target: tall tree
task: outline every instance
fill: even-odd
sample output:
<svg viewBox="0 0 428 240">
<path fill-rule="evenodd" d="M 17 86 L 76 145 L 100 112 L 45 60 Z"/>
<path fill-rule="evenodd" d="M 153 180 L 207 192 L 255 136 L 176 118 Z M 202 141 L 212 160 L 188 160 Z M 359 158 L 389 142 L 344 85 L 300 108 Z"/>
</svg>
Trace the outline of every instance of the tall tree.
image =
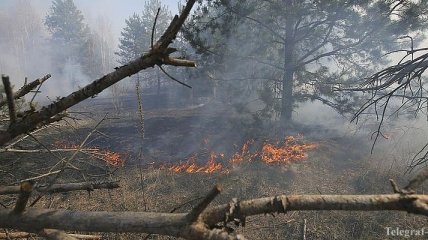
<svg viewBox="0 0 428 240">
<path fill-rule="evenodd" d="M 97 38 L 96 33 L 91 32 L 90 28 L 84 23 L 84 17 L 81 11 L 76 6 L 72 0 L 54 0 L 48 14 L 45 19 L 45 24 L 52 37 L 52 44 L 62 51 L 55 51 L 55 62 L 63 63 L 67 62 L 73 65 L 80 65 L 82 71 L 90 77 L 95 77 L 101 73 L 100 65 L 101 61 L 101 55 L 97 49 Z M 62 72 L 69 66 L 67 65 L 62 65 L 59 70 Z"/>
<path fill-rule="evenodd" d="M 115 53 L 119 58 L 119 62 L 122 63 L 127 62 L 137 57 L 143 53 L 145 44 L 143 43 L 144 39 L 144 35 L 148 34 L 145 29 L 144 24 L 140 17 L 136 12 L 132 16 L 125 20 L 126 25 L 121 34 L 120 42 L 118 47 L 119 51 Z"/>
<path fill-rule="evenodd" d="M 262 99 L 280 114 L 280 123 L 285 124 L 291 121 L 296 103 L 311 100 L 318 100 L 342 112 L 351 111 L 356 95 L 333 92 L 333 87 L 338 87 L 371 70 L 381 63 L 378 59 L 383 54 L 398 47 L 397 38 L 403 35 L 414 33 L 422 29 L 426 20 L 426 1 L 371 1 L 367 0 L 349 1 L 332 1 L 328 0 L 308 1 L 283 0 L 267 1 L 231 1 L 216 0 L 201 5 L 187 31 L 187 35 L 195 46 L 205 44 L 203 48 L 199 47 L 203 52 L 226 57 L 235 70 L 237 65 L 243 71 L 239 71 L 240 78 L 257 79 L 257 87 Z M 231 26 L 233 34 L 228 36 L 227 40 L 213 41 L 222 38 L 212 38 L 213 34 L 223 34 L 223 24 L 230 25 L 231 22 L 236 24 Z M 236 78 L 237 73 L 227 74 L 226 78 L 232 76 Z M 219 68 L 231 67 L 223 65 Z"/>
<path fill-rule="evenodd" d="M 150 49 L 152 29 L 154 21 L 155 20 L 158 8 L 161 8 L 156 23 L 156 29 L 154 34 L 154 38 L 166 29 L 171 18 L 171 14 L 166 5 L 162 5 L 159 0 L 150 0 L 145 2 L 144 8 L 141 14 L 134 13 L 132 16 L 125 20 L 126 25 L 121 34 L 119 46 L 119 51 L 115 54 L 119 56 L 119 62 L 126 62 L 140 56 L 145 51 Z"/>
<path fill-rule="evenodd" d="M 119 46 L 119 51 L 115 54 L 119 56 L 119 63 L 127 62 L 138 57 L 150 48 L 153 26 L 156 18 L 156 27 L 153 35 L 154 39 L 158 38 L 160 33 L 165 31 L 171 18 L 171 13 L 166 5 L 164 5 L 158 0 L 150 0 L 145 2 L 143 10 L 141 14 L 134 13 L 131 17 L 126 20 L 126 26 L 121 33 L 121 36 Z M 157 93 L 159 96 L 160 92 L 161 82 L 160 75 L 157 69 L 153 71 L 148 71 L 145 75 L 145 83 L 150 86 L 157 84 Z M 157 12 L 160 7 L 159 15 L 157 17 Z"/>
</svg>

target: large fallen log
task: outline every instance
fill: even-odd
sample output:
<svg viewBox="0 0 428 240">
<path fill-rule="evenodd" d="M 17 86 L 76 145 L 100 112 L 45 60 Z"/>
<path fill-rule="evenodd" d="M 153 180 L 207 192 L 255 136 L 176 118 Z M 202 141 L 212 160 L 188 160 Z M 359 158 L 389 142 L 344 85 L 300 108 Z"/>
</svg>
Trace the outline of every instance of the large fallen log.
<svg viewBox="0 0 428 240">
<path fill-rule="evenodd" d="M 33 233 L 23 232 L 15 232 L 1 233 L 0 231 L 0 239 L 21 239 L 25 238 L 25 239 L 37 236 L 37 235 Z M 97 240 L 99 240 L 103 238 L 99 235 L 93 235 L 73 234 L 66 234 L 69 236 L 73 237 L 77 239 Z M 48 230 L 44 229 L 46 230 L 44 231 L 50 231 Z"/>
<path fill-rule="evenodd" d="M 218 192 L 211 194 L 192 211 L 188 213 L 125 212 L 92 212 L 68 210 L 42 209 L 27 208 L 22 214 L 15 214 L 9 209 L 0 209 L 0 228 L 8 228 L 31 232 L 36 232 L 46 228 L 59 229 L 67 231 L 98 232 L 122 232 L 145 233 L 167 235 L 189 239 L 243 239 L 242 236 L 232 236 L 225 232 L 214 228 L 215 224 L 239 220 L 244 225 L 246 217 L 260 214 L 273 213 L 285 213 L 292 211 L 344 210 L 349 211 L 401 211 L 428 216 L 428 195 L 410 194 L 357 195 L 285 195 L 240 201 L 234 200 L 230 203 L 202 210 L 215 196 Z"/>
<path fill-rule="evenodd" d="M 168 47 L 176 37 L 184 22 L 196 1 L 197 0 L 188 0 L 186 5 L 181 12 L 180 16 L 176 15 L 165 32 L 160 38 L 152 47 L 149 52 L 134 60 L 118 68 L 114 71 L 96 80 L 82 88 L 37 111 L 29 113 L 11 124 L 8 129 L 4 131 L 0 131 L 0 146 L 4 145 L 18 136 L 32 131 L 39 127 L 63 119 L 57 116 L 69 108 L 86 99 L 92 97 L 121 80 L 127 77 L 135 74 L 145 69 L 159 65 L 168 65 L 190 67 L 196 67 L 195 63 L 191 61 L 169 57 L 169 55 L 177 50 Z"/>
<path fill-rule="evenodd" d="M 84 182 L 74 183 L 54 184 L 50 185 L 52 186 L 46 185 L 41 185 L 37 184 L 33 187 L 33 191 L 36 191 L 42 193 L 54 193 L 74 191 L 83 190 L 91 191 L 97 189 L 110 189 L 119 188 L 119 181 L 110 181 L 108 182 Z M 22 191 L 20 186 L 0 186 L 0 195 L 13 194 L 18 194 Z"/>
</svg>

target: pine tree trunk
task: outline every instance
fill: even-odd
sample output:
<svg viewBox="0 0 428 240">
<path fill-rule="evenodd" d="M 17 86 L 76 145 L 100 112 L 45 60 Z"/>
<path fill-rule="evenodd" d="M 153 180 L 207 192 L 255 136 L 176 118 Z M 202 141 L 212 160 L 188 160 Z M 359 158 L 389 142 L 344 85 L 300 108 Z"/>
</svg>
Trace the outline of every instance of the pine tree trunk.
<svg viewBox="0 0 428 240">
<path fill-rule="evenodd" d="M 284 57 L 285 61 L 284 66 L 284 72 L 282 82 L 282 92 L 281 113 L 280 118 L 281 126 L 285 126 L 290 123 L 292 119 L 293 105 L 294 101 L 293 96 L 293 86 L 295 66 L 294 65 L 295 61 L 294 50 L 295 45 L 294 38 L 294 30 L 295 20 L 292 14 L 292 0 L 283 0 L 286 5 L 286 15 L 285 30 Z"/>
</svg>

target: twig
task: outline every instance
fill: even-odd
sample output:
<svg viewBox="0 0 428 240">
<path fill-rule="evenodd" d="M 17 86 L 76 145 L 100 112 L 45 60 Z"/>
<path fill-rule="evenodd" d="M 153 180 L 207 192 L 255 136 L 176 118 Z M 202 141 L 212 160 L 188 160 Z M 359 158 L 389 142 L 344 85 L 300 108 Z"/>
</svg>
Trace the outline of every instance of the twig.
<svg viewBox="0 0 428 240">
<path fill-rule="evenodd" d="M 18 181 L 21 182 L 32 181 L 40 179 L 46 177 L 57 174 L 61 171 L 59 170 L 51 172 L 50 172 L 43 174 L 42 174 L 38 176 L 25 179 Z"/>
<path fill-rule="evenodd" d="M 60 176 L 62 174 L 66 167 L 75 157 L 80 151 L 85 144 L 92 135 L 94 133 L 98 130 L 97 129 L 102 122 L 106 119 L 107 115 L 108 114 L 106 114 L 103 119 L 100 120 L 95 126 L 92 130 L 93 131 L 89 132 L 85 139 L 84 139 L 78 147 L 76 151 L 63 163 L 61 168 L 58 173 L 52 180 L 50 183 L 50 185 L 54 184 L 56 181 Z M 53 170 L 52 168 L 51 171 Z"/>
<path fill-rule="evenodd" d="M 157 20 L 160 12 L 161 8 L 159 7 L 156 14 L 153 25 L 152 29 L 151 38 L 151 48 L 153 48 L 154 40 L 154 35 L 155 33 Z"/>
<path fill-rule="evenodd" d="M 302 226 L 302 240 L 306 240 L 307 223 L 307 219 L 304 219 Z"/>
<path fill-rule="evenodd" d="M 166 72 L 162 67 L 163 66 L 159 66 L 159 67 L 163 73 L 169 77 L 171 79 L 179 83 L 180 84 L 185 86 L 189 88 L 193 88 L 191 86 L 185 83 L 178 80 Z"/>
</svg>

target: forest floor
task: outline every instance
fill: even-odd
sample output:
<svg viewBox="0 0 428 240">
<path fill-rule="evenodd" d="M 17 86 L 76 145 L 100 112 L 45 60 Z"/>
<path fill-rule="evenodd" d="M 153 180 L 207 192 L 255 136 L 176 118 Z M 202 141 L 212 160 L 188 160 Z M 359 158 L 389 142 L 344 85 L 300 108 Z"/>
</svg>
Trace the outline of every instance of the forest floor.
<svg viewBox="0 0 428 240">
<path fill-rule="evenodd" d="M 220 183 L 224 190 L 211 205 L 231 202 L 232 198 L 246 199 L 285 194 L 370 194 L 393 193 L 388 179 L 394 179 L 400 186 L 404 186 L 409 178 L 400 164 L 395 166 L 393 162 L 386 163 L 383 154 L 370 154 L 370 143 L 359 137 L 316 126 L 294 125 L 283 137 L 303 134 L 304 142 L 317 144 L 316 148 L 307 151 L 306 159 L 287 164 L 270 165 L 260 161 L 247 162 L 229 167 L 227 171 L 190 173 L 171 171 L 166 167 L 186 159 L 197 153 L 208 151 L 224 154 L 228 160 L 249 138 L 261 142 L 279 135 L 263 128 L 255 127 L 252 121 L 239 118 L 237 113 L 224 106 L 197 105 L 189 108 L 146 112 L 145 117 L 145 138 L 141 138 L 139 121 L 135 110 L 122 108 L 120 114 L 110 114 L 88 141 L 88 146 L 95 146 L 99 149 L 119 153 L 125 162 L 119 166 L 112 166 L 82 153 L 72 161 L 79 170 L 69 169 L 61 181 L 68 182 L 101 179 L 119 179 L 121 188 L 113 190 L 100 190 L 89 193 L 81 192 L 49 195 L 42 198 L 34 207 L 64 208 L 93 211 L 98 210 L 127 211 L 186 212 L 216 184 Z M 401 212 L 300 211 L 285 214 L 248 217 L 245 227 L 230 226 L 251 239 L 301 239 L 302 225 L 306 219 L 306 239 L 388 239 L 385 228 L 418 229 L 426 226 L 426 218 Z M 49 153 L 1 153 L 0 169 L 1 173 L 0 184 L 6 185 L 47 172 L 59 159 L 69 157 L 71 153 L 56 153 L 55 157 Z M 45 146 L 57 146 L 58 141 L 72 145 L 79 144 L 105 114 L 100 105 L 107 109 L 106 103 L 98 102 L 102 105 L 88 104 L 80 107 L 78 111 L 92 114 L 81 114 L 74 129 L 65 124 L 45 130 L 37 136 Z M 102 234 L 107 239 L 136 239 L 147 234 Z M 7 206 L 13 205 L 16 196 L 0 196 L 0 202 Z M 24 141 L 21 148 L 40 148 L 40 143 Z M 164 236 L 151 236 L 146 239 L 172 239 Z M 426 184 L 421 190 L 428 190 Z"/>
</svg>

